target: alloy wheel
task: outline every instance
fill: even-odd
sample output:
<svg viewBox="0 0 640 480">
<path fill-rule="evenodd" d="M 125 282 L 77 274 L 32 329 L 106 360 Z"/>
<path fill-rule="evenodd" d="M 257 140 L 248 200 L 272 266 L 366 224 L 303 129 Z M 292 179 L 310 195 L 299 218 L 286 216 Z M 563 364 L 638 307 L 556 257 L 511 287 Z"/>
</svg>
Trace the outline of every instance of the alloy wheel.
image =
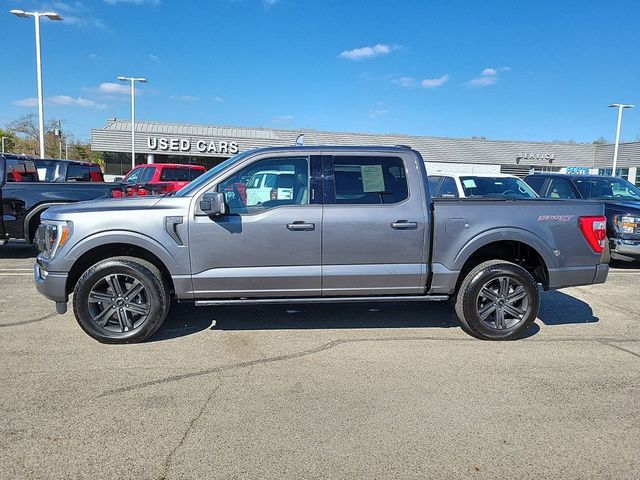
<svg viewBox="0 0 640 480">
<path fill-rule="evenodd" d="M 511 277 L 501 276 L 491 280 L 484 284 L 479 293 L 477 301 L 477 311 L 481 320 L 491 328 L 498 330 L 503 330 L 512 328 L 524 320 L 529 310 L 529 298 L 526 290 L 522 283 Z"/>
<path fill-rule="evenodd" d="M 109 274 L 98 281 L 92 288 L 88 297 L 89 312 L 94 322 L 100 327 L 112 332 L 119 333 L 129 332 L 143 324 L 150 312 L 149 296 L 146 289 L 140 280 L 126 274 Z"/>
</svg>

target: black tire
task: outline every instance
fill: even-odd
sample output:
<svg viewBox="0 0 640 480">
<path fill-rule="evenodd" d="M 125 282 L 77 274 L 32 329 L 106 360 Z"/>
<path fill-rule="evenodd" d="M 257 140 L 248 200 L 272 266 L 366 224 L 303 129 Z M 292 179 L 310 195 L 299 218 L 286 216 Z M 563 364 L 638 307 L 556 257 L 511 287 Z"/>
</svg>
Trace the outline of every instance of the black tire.
<svg viewBox="0 0 640 480">
<path fill-rule="evenodd" d="M 79 279 L 74 289 L 73 308 L 75 316 L 81 328 L 89 335 L 100 342 L 116 344 L 141 342 L 153 335 L 160 327 L 168 314 L 170 303 L 169 291 L 160 271 L 152 263 L 133 257 L 114 257 L 102 261 L 90 267 Z M 128 291 L 132 296 L 129 300 Z"/>
<path fill-rule="evenodd" d="M 518 338 L 526 332 L 536 319 L 539 309 L 540 299 L 539 288 L 533 277 L 523 268 L 515 264 L 501 260 L 493 260 L 482 263 L 469 272 L 463 281 L 458 292 L 455 307 L 457 315 L 467 331 L 478 338 L 488 340 L 510 340 Z"/>
</svg>

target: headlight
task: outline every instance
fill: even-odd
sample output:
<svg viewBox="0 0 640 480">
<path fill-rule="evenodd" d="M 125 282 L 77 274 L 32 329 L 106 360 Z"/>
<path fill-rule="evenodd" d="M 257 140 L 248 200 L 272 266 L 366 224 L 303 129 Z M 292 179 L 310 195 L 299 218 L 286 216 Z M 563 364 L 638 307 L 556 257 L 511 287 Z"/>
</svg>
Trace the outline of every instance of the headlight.
<svg viewBox="0 0 640 480">
<path fill-rule="evenodd" d="M 629 215 L 616 215 L 614 218 L 614 222 L 619 231 L 622 233 L 632 234 L 637 233 L 640 223 L 640 217 Z"/>
<path fill-rule="evenodd" d="M 45 220 L 38 228 L 35 238 L 35 243 L 37 248 L 45 258 L 52 259 L 59 250 L 68 240 L 72 232 L 72 226 L 71 222 L 65 221 L 51 221 Z"/>
</svg>

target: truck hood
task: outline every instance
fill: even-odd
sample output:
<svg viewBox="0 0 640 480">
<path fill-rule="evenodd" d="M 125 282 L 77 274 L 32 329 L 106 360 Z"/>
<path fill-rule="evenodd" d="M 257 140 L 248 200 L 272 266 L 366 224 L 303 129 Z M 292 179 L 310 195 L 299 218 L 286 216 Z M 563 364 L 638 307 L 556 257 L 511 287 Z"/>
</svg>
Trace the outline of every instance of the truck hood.
<svg viewBox="0 0 640 480">
<path fill-rule="evenodd" d="M 627 213 L 640 214 L 640 201 L 612 201 L 606 200 L 604 202 L 606 210 L 615 213 Z"/>
<path fill-rule="evenodd" d="M 93 212 L 97 214 L 106 212 L 110 213 L 135 210 L 144 210 L 154 207 L 163 197 L 127 197 L 129 198 L 102 199 L 66 204 L 52 207 L 48 209 L 43 213 L 42 218 L 47 220 L 62 219 L 65 215 L 81 213 L 91 213 Z"/>
</svg>

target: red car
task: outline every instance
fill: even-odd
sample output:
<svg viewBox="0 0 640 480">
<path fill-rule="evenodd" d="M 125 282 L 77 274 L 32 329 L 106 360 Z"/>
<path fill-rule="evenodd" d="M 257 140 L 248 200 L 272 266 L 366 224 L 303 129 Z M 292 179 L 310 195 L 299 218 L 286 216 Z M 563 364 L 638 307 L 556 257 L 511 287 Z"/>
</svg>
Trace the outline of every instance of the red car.
<svg viewBox="0 0 640 480">
<path fill-rule="evenodd" d="M 123 180 L 124 183 L 122 196 L 131 196 L 160 195 L 170 193 L 178 190 L 205 172 L 205 167 L 198 165 L 170 164 L 148 164 L 138 166 L 131 170 Z"/>
</svg>

